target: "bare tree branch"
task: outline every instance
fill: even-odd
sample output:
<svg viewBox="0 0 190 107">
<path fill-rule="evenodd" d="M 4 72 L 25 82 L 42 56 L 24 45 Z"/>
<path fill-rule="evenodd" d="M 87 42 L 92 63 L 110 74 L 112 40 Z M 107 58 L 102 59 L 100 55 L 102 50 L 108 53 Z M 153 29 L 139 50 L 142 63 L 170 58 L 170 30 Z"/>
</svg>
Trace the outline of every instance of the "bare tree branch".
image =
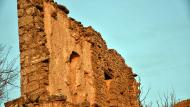
<svg viewBox="0 0 190 107">
<path fill-rule="evenodd" d="M 13 84 L 14 80 L 18 77 L 18 70 L 15 66 L 16 62 L 18 58 L 12 58 L 14 59 L 9 58 L 9 55 L 11 48 L 7 48 L 6 46 L 0 44 L 0 102 L 1 102 L 6 98 L 6 94 L 8 90 L 7 86 L 8 87 L 12 87 L 10 86 L 17 87 L 19 86 L 14 85 L 14 82 Z"/>
</svg>

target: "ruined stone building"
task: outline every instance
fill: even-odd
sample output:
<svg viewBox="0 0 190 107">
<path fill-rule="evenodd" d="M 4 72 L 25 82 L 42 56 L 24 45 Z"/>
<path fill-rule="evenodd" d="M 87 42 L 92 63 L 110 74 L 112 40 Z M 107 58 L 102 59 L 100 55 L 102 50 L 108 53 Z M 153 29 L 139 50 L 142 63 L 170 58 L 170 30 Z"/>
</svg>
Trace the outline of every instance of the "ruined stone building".
<svg viewBox="0 0 190 107">
<path fill-rule="evenodd" d="M 91 27 L 84 27 L 81 23 L 76 21 L 68 16 L 69 11 L 63 6 L 57 4 L 50 0 L 18 0 L 18 14 L 19 36 L 21 68 L 21 97 L 5 104 L 6 107 L 140 107 L 139 100 L 138 100 L 140 91 L 138 90 L 139 85 L 130 67 L 126 65 L 124 60 L 114 49 L 108 49 L 105 42 L 102 38 L 100 34 Z"/>
</svg>

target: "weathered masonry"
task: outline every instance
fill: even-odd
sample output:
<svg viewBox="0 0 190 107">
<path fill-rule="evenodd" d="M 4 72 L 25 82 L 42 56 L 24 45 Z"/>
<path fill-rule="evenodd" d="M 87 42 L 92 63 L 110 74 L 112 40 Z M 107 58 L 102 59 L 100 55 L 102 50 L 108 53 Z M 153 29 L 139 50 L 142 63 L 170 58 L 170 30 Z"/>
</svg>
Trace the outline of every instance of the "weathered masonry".
<svg viewBox="0 0 190 107">
<path fill-rule="evenodd" d="M 67 16 L 69 12 L 65 7 L 57 4 L 50 0 L 18 0 L 18 12 L 20 52 L 21 66 L 21 97 L 15 100 L 6 103 L 5 107 L 138 107 L 140 106 L 138 98 L 140 92 L 138 88 L 139 86 L 130 67 L 126 65 L 124 60 L 114 49 L 108 49 L 105 42 L 102 38 L 101 35 L 90 27 L 83 27 L 82 24 Z"/>
</svg>

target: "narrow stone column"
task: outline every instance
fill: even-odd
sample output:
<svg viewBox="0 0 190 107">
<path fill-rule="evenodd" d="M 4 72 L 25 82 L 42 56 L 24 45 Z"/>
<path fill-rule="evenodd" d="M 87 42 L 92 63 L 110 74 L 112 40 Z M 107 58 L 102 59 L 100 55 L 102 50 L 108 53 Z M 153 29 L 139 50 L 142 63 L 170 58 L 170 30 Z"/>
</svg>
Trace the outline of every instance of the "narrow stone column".
<svg viewBox="0 0 190 107">
<path fill-rule="evenodd" d="M 46 45 L 47 40 L 46 39 L 46 35 L 44 31 L 44 20 L 43 22 L 44 15 L 43 0 L 18 0 L 18 16 L 19 36 L 20 51 L 21 71 L 21 96 L 25 98 L 25 100 L 33 101 L 38 100 L 39 97 L 47 94 L 46 87 L 47 84 L 48 86 L 48 82 L 49 62 L 49 51 Z"/>
</svg>

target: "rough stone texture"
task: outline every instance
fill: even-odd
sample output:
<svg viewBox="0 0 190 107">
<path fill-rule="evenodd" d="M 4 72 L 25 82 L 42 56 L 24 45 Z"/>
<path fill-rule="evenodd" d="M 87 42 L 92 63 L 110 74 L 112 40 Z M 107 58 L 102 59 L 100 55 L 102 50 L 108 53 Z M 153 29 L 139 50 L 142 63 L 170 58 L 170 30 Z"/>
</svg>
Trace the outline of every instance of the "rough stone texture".
<svg viewBox="0 0 190 107">
<path fill-rule="evenodd" d="M 44 15 L 43 4 L 42 0 L 18 0 L 18 13 L 19 21 L 18 19 L 19 31 L 20 53 L 21 65 L 21 96 L 22 96 L 24 100 L 33 102 L 37 100 L 38 96 L 43 96 L 48 94 L 46 87 L 48 84 L 49 64 L 49 51 L 46 45 L 46 35 L 44 31 L 44 19 L 43 21 Z"/>
<path fill-rule="evenodd" d="M 186 100 L 181 101 L 174 105 L 174 107 L 190 107 L 190 99 Z"/>
<path fill-rule="evenodd" d="M 18 0 L 19 36 L 21 58 L 21 98 L 5 103 L 6 107 L 139 107 L 140 105 L 138 98 L 140 92 L 138 88 L 139 86 L 135 79 L 131 68 L 126 65 L 124 60 L 114 49 L 108 49 L 105 42 L 102 38 L 100 34 L 91 27 L 83 27 L 82 24 L 67 16 L 69 12 L 65 7 L 57 4 L 50 0 Z"/>
</svg>

